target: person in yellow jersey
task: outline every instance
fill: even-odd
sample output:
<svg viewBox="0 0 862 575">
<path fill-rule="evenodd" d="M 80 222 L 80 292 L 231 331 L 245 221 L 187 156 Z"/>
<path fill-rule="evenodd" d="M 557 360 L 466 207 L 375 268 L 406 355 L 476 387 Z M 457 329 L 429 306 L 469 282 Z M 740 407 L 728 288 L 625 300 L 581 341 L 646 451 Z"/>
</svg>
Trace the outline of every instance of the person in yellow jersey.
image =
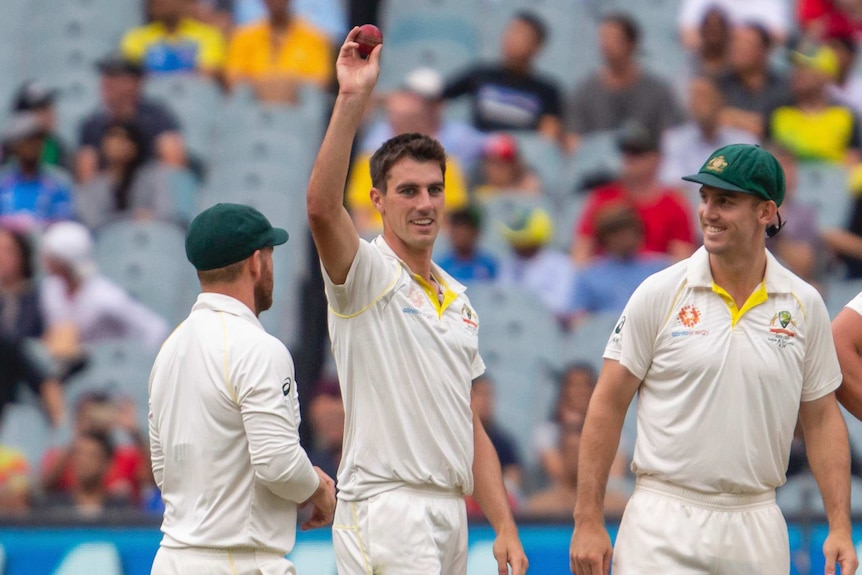
<svg viewBox="0 0 862 575">
<path fill-rule="evenodd" d="M 330 524 L 335 504 L 334 482 L 319 468 L 313 467 L 299 440 L 299 402 L 292 358 L 282 342 L 265 332 L 257 317 L 272 305 L 274 247 L 288 241 L 287 231 L 273 227 L 262 213 L 246 205 L 223 203 L 203 211 L 191 222 L 186 239 L 186 255 L 197 271 L 202 291 L 186 320 L 166 340 L 152 367 L 149 383 L 149 431 L 154 477 L 165 504 L 161 542 L 152 567 L 152 575 L 297 575 L 293 564 L 284 557 L 294 547 L 298 505 L 307 503 L 314 509 L 302 529 Z"/>
<path fill-rule="evenodd" d="M 701 185 L 698 213 L 705 244 L 689 258 L 647 278 L 632 295 L 607 343 L 603 368 L 589 406 L 582 435 L 578 489 L 570 554 L 571 570 L 577 575 L 607 574 L 612 562 L 614 575 L 654 573 L 730 575 L 736 574 L 785 575 L 790 571 L 788 532 L 781 512 L 775 503 L 775 488 L 783 484 L 797 417 L 801 420 L 813 472 L 820 487 L 830 531 L 823 546 L 826 574 L 834 574 L 837 562 L 843 575 L 854 573 L 858 565 L 849 518 L 850 487 L 848 434 L 834 394 L 842 380 L 825 304 L 815 289 L 788 271 L 765 248 L 765 237 L 781 231 L 778 210 L 786 192 L 783 172 L 775 157 L 756 145 L 736 144 L 715 150 L 697 174 L 683 178 Z M 637 435 L 632 468 L 637 477 L 635 492 L 628 502 L 613 549 L 603 519 L 603 497 L 627 408 L 638 392 Z"/>
<path fill-rule="evenodd" d="M 467 566 L 467 528 L 464 495 L 472 493 L 497 534 L 493 547 L 499 574 L 524 575 L 528 564 L 505 493 L 498 457 L 482 424 L 470 406 L 471 381 L 483 373 L 485 366 L 478 352 L 479 319 L 463 287 L 431 260 L 433 245 L 443 220 L 445 152 L 437 140 L 413 132 L 386 140 L 370 160 L 372 202 L 383 220 L 383 233 L 371 242 L 360 239 L 343 202 L 352 143 L 378 77 L 381 46 L 375 47 L 368 59 L 361 59 L 356 39 L 360 28 L 352 29 L 341 47 L 336 65 L 339 88 L 332 116 L 309 181 L 307 204 L 310 227 L 321 261 L 329 307 L 329 329 L 346 411 L 344 447 L 338 474 L 338 500 L 332 530 L 339 575 L 382 573 L 394 575 L 465 575 Z"/>
</svg>

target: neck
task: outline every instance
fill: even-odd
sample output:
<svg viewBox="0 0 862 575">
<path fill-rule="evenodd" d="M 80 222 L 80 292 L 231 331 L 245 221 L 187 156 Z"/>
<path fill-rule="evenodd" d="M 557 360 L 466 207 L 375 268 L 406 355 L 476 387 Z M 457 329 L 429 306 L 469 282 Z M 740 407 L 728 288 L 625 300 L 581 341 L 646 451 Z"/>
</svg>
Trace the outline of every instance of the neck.
<svg viewBox="0 0 862 575">
<path fill-rule="evenodd" d="M 270 22 L 270 26 L 274 29 L 285 29 L 288 25 L 290 21 L 290 17 L 286 10 L 285 11 L 276 13 L 271 13 L 269 18 Z"/>
<path fill-rule="evenodd" d="M 607 80 L 616 84 L 628 84 L 632 83 L 636 80 L 639 73 L 639 68 L 636 62 L 632 60 L 623 60 L 616 62 L 607 62 L 605 66 L 606 76 Z"/>
<path fill-rule="evenodd" d="M 33 177 L 37 176 L 39 164 L 38 160 L 34 161 L 28 160 L 21 160 L 19 159 L 18 163 L 19 169 L 22 174 L 27 177 Z"/>
<path fill-rule="evenodd" d="M 652 176 L 648 178 L 639 179 L 630 179 L 624 182 L 624 186 L 631 195 L 640 197 L 647 196 L 653 193 L 657 188 L 655 180 Z"/>
<path fill-rule="evenodd" d="M 162 22 L 167 30 L 167 31 L 171 33 L 175 32 L 178 28 L 182 18 L 182 17 L 178 15 L 176 16 L 171 16 L 163 19 Z"/>
<path fill-rule="evenodd" d="M 431 280 L 431 266 L 433 246 L 418 248 L 411 248 L 393 234 L 388 234 L 384 230 L 384 239 L 389 246 L 398 257 L 406 263 L 411 272 L 418 275 L 430 283 Z"/>
<path fill-rule="evenodd" d="M 248 307 L 256 316 L 258 315 L 255 304 L 254 291 L 253 285 L 248 285 L 244 282 L 237 282 L 235 283 L 207 284 L 201 286 L 202 293 L 214 293 L 229 296 L 239 301 Z"/>
<path fill-rule="evenodd" d="M 505 62 L 505 67 L 515 74 L 518 75 L 525 75 L 529 73 L 530 67 L 531 62 L 529 60 L 523 61 L 510 60 Z"/>
<path fill-rule="evenodd" d="M 743 254 L 709 254 L 709 262 L 714 282 L 728 292 L 734 300 L 738 307 L 742 306 L 751 294 L 763 280 L 767 261 L 764 242 L 762 240 L 758 247 Z"/>
<path fill-rule="evenodd" d="M 824 107 L 828 101 L 824 91 L 818 91 L 818 92 L 809 94 L 802 96 L 798 99 L 798 107 L 803 110 L 818 110 Z"/>
<path fill-rule="evenodd" d="M 738 72 L 738 76 L 743 85 L 752 90 L 760 90 L 766 83 L 766 74 L 765 70 L 758 68 L 747 70 L 746 71 Z"/>
<path fill-rule="evenodd" d="M 702 135 L 705 140 L 709 141 L 713 140 L 716 136 L 718 131 L 718 127 L 717 122 L 713 121 L 713 119 L 706 121 L 702 121 L 697 124 Z"/>
</svg>

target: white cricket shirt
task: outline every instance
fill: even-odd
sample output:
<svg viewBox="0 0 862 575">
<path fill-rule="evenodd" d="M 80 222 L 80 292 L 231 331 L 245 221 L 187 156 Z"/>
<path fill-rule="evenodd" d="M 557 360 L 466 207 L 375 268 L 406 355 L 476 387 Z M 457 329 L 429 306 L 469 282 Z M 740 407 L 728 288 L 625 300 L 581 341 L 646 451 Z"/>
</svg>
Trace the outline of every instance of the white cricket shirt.
<svg viewBox="0 0 862 575">
<path fill-rule="evenodd" d="M 617 360 L 642 381 L 637 402 L 637 437 L 632 468 L 637 475 L 647 475 L 707 493 L 759 493 L 783 484 L 800 401 L 813 401 L 835 390 L 842 380 L 826 308 L 816 290 L 780 265 L 768 251 L 765 280 L 739 311 L 729 305 L 730 295 L 714 285 L 706 249 L 700 248 L 692 257 L 646 279 L 631 297 L 606 347 L 605 358 Z"/>
<path fill-rule="evenodd" d="M 862 291 L 851 300 L 845 306 L 862 315 Z"/>
<path fill-rule="evenodd" d="M 478 318 L 465 293 L 465 288 L 435 264 L 431 272 L 444 288 L 445 299 L 440 305 L 430 286 L 397 257 L 381 236 L 370 243 L 363 239 L 344 284 L 334 285 L 323 269 L 329 306 L 329 329 L 346 411 L 343 455 L 338 474 L 339 499 L 359 500 L 405 485 L 432 486 L 468 494 L 473 491 L 473 432 L 470 390 L 472 380 L 483 373 L 485 367 L 478 351 Z"/>
<path fill-rule="evenodd" d="M 288 553 L 294 545 L 298 503 L 307 500 L 319 486 L 319 479 L 298 440 L 299 406 L 292 358 L 282 343 L 265 331 L 251 310 L 241 302 L 226 295 L 208 293 L 200 294 L 189 316 L 167 340 L 156 358 L 150 377 L 149 427 L 154 475 L 165 504 L 162 545 L 166 547 L 266 548 L 281 553 Z"/>
</svg>

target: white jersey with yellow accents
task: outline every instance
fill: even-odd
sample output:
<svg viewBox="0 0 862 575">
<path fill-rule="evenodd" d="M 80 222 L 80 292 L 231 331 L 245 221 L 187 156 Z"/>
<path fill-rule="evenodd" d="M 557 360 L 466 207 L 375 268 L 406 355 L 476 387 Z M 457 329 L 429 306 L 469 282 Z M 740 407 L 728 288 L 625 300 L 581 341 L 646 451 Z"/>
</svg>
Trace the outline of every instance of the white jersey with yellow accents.
<svg viewBox="0 0 862 575">
<path fill-rule="evenodd" d="M 339 498 L 347 501 L 363 499 L 404 485 L 428 486 L 465 494 L 472 493 L 473 431 L 470 392 L 472 380 L 483 373 L 485 367 L 478 350 L 479 321 L 461 285 L 438 266 L 432 264 L 432 273 L 443 289 L 442 303 L 429 285 L 398 258 L 381 236 L 369 243 L 363 239 L 343 285 L 334 285 L 323 269 L 329 307 L 329 329 L 346 411 L 343 457 L 338 474 Z"/>
<path fill-rule="evenodd" d="M 835 390 L 842 380 L 826 308 L 818 291 L 786 269 L 768 252 L 764 281 L 740 310 L 727 293 L 713 282 L 707 250 L 700 248 L 692 257 L 647 278 L 633 294 L 609 340 L 604 357 L 618 361 L 642 381 L 638 394 L 637 437 L 632 468 L 636 474 L 650 476 L 707 493 L 760 493 L 783 484 L 800 401 L 813 401 Z"/>
</svg>

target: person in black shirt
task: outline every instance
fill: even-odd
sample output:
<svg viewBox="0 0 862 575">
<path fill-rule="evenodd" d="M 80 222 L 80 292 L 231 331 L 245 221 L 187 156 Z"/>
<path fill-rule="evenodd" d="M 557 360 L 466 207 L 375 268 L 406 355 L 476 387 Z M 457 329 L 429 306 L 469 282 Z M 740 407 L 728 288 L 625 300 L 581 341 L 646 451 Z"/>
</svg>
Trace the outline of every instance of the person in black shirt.
<svg viewBox="0 0 862 575">
<path fill-rule="evenodd" d="M 534 70 L 533 65 L 546 40 L 547 28 L 543 21 L 530 12 L 518 12 L 508 25 L 502 36 L 501 51 L 502 59 L 499 63 L 475 65 L 452 80 L 445 88 L 442 98 L 451 99 L 466 95 L 472 97 L 473 121 L 475 127 L 483 131 L 523 130 L 536 131 L 556 141 L 561 137 L 561 122 L 562 108 L 559 88 L 552 80 L 540 76 Z"/>
</svg>

